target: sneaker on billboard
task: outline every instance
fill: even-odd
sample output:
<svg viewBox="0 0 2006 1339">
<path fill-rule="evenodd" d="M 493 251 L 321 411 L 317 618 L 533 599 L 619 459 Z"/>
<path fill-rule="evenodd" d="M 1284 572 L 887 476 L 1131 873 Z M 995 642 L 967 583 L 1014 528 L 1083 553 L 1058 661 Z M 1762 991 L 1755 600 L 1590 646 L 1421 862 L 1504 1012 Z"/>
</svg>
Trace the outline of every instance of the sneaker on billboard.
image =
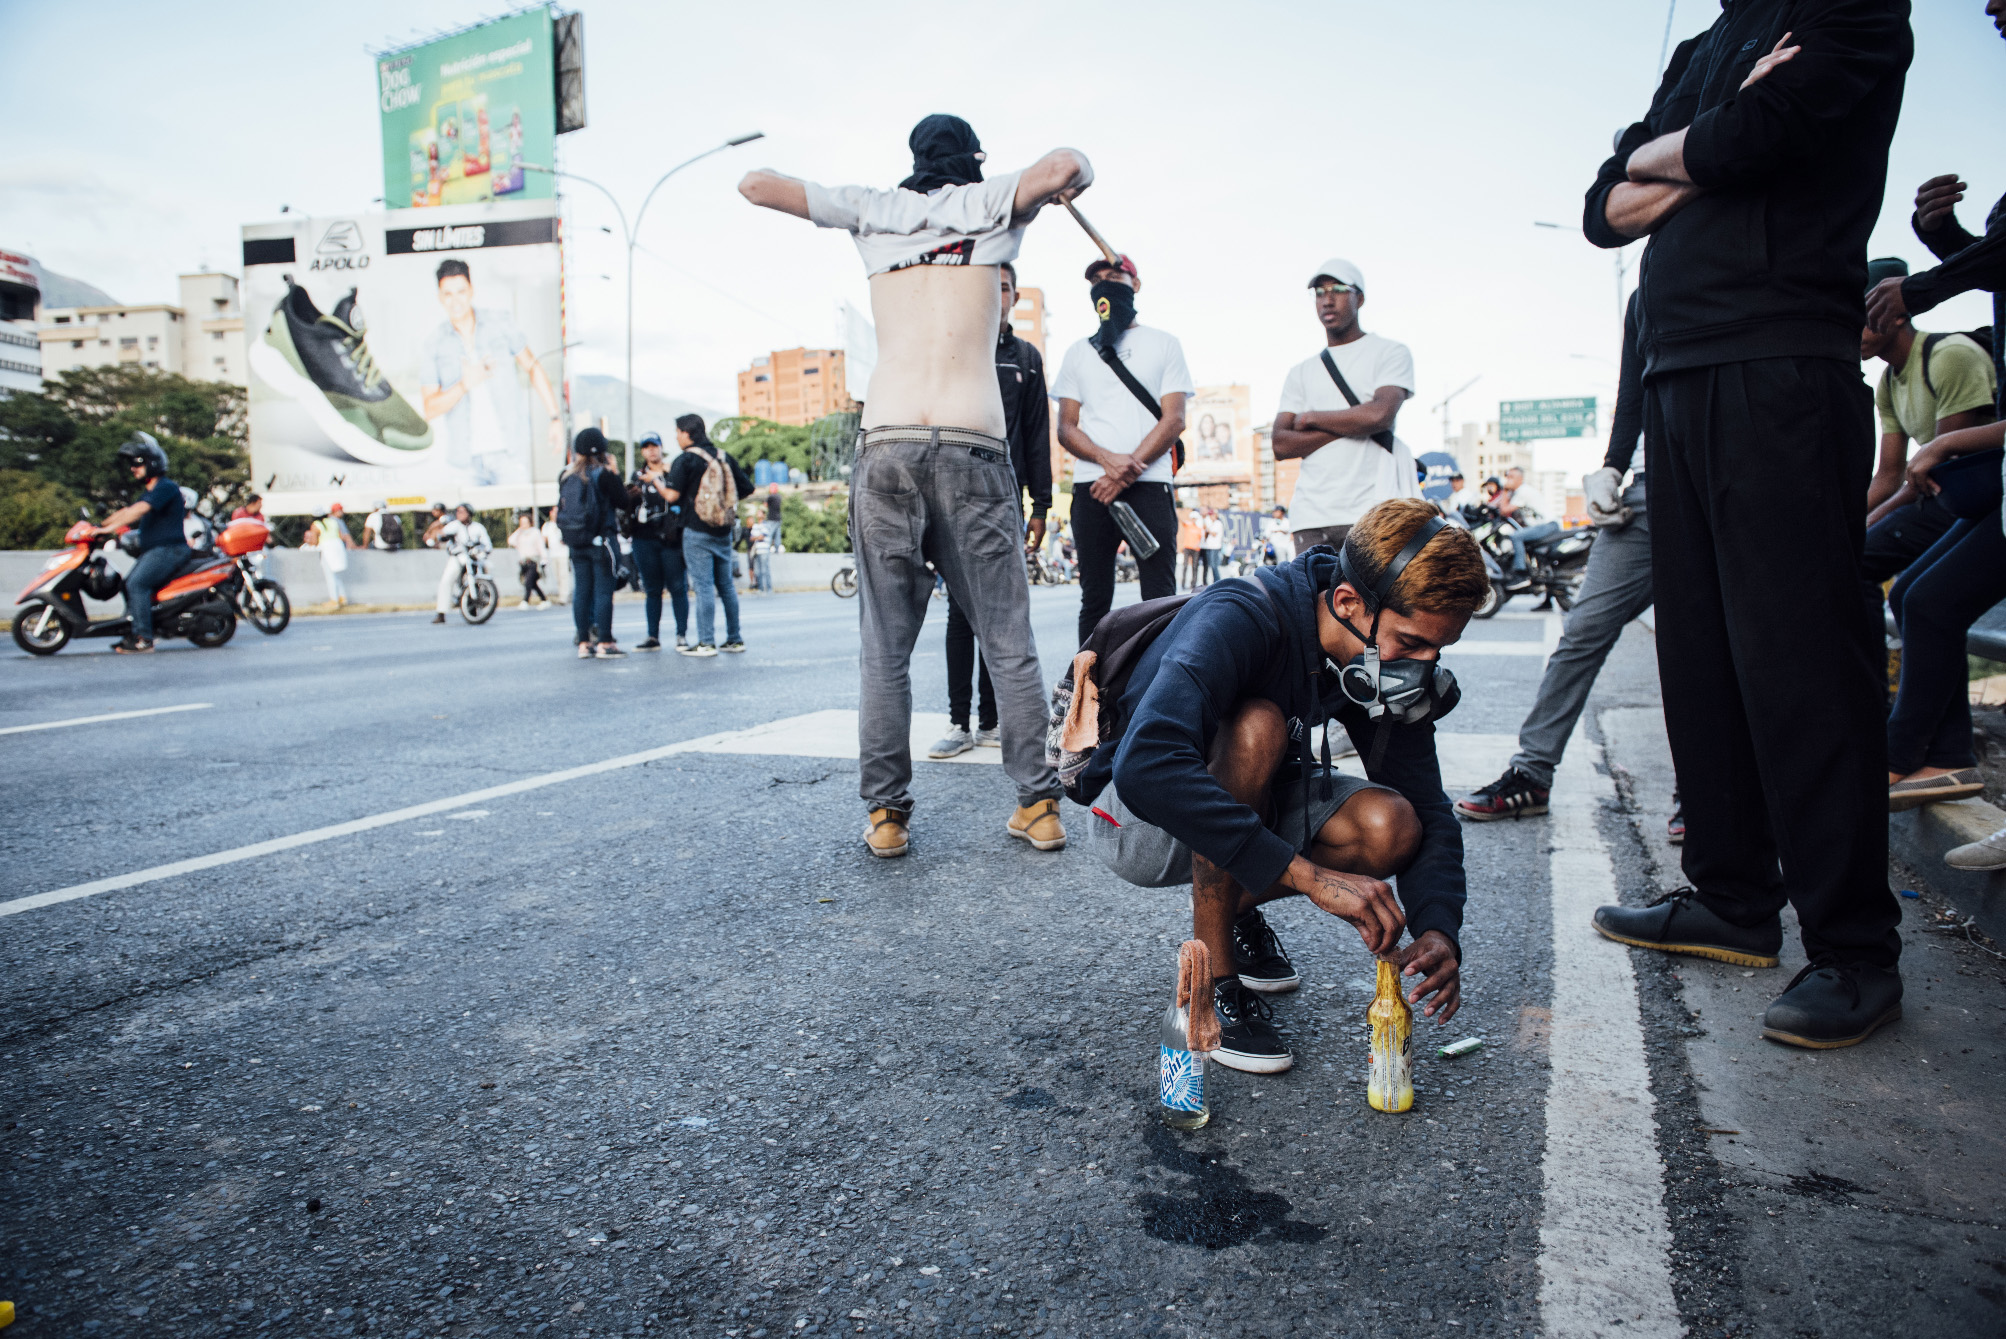
<svg viewBox="0 0 2006 1339">
<path fill-rule="evenodd" d="M 321 313 L 306 290 L 287 276 L 288 293 L 274 310 L 262 339 L 252 344 L 251 362 L 263 381 L 297 401 L 337 446 L 365 464 L 390 467 L 412 464 L 434 443 L 430 424 L 397 392 L 376 365 L 366 343 L 366 326 L 353 289 L 328 313 Z"/>
</svg>

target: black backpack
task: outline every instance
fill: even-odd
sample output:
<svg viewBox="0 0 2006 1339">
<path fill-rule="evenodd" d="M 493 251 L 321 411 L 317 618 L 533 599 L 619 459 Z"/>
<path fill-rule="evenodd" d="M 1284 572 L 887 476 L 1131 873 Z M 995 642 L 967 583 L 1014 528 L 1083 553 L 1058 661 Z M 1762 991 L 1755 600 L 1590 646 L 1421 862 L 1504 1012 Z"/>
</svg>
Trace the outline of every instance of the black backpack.
<svg viewBox="0 0 2006 1339">
<path fill-rule="evenodd" d="M 401 521 L 395 513 L 386 513 L 378 529 L 378 535 L 387 550 L 394 551 L 400 550 L 404 541 L 404 534 Z"/>
<path fill-rule="evenodd" d="M 571 471 L 560 481 L 557 520 L 560 533 L 568 547 L 590 547 L 594 540 L 605 536 L 609 530 L 606 503 L 598 483 L 604 467 L 594 466 L 588 469 Z"/>
<path fill-rule="evenodd" d="M 1113 610 L 1099 621 L 1054 689 L 1046 750 L 1047 761 L 1057 770 L 1068 797 L 1082 804 L 1077 782 L 1100 747 L 1118 741 L 1123 730 L 1118 704 L 1142 655 L 1197 592 L 1145 601 Z M 1091 742 L 1075 740 L 1077 747 L 1068 750 L 1063 742 L 1069 724 L 1084 724 L 1084 709 L 1075 723 L 1076 674 L 1083 662 L 1095 693 L 1094 738 Z"/>
</svg>

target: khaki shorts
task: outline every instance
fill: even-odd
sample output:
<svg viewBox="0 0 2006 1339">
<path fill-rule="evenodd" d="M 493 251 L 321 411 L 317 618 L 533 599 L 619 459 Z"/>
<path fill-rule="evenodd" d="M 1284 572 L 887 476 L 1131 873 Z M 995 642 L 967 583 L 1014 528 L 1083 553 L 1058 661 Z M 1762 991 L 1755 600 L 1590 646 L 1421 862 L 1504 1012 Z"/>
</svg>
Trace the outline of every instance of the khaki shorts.
<svg viewBox="0 0 2006 1339">
<path fill-rule="evenodd" d="M 1138 887 L 1164 887 L 1190 884 L 1192 872 L 1190 847 L 1132 813 L 1110 782 L 1091 807 L 1088 847 L 1113 874 Z M 1332 772 L 1330 797 L 1323 798 L 1320 771 L 1311 773 L 1307 832 L 1314 834 L 1355 795 L 1366 789 L 1392 789 L 1349 773 Z M 1304 834 L 1303 783 L 1298 775 L 1274 789 L 1276 816 L 1270 828 L 1301 849 Z"/>
</svg>

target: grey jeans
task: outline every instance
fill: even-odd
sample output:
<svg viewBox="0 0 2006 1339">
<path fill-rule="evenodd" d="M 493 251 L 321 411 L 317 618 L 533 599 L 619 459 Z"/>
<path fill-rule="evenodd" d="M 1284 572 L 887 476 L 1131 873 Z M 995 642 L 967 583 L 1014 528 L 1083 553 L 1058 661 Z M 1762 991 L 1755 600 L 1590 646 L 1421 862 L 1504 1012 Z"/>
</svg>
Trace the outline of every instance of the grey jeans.
<svg viewBox="0 0 2006 1339">
<path fill-rule="evenodd" d="M 911 811 L 911 656 L 935 587 L 930 562 L 943 578 L 953 603 L 970 619 L 996 691 L 1004 770 L 1017 787 L 1020 806 L 1062 794 L 1055 770 L 1044 760 L 1048 712 L 1044 682 L 1030 623 L 1021 503 L 1006 441 L 968 430 L 925 426 L 871 428 L 861 438 L 850 490 L 850 531 L 857 569 L 861 630 L 861 688 L 859 718 L 860 794 L 868 807 Z"/>
<path fill-rule="evenodd" d="M 1534 705 L 1521 727 L 1518 751 L 1510 765 L 1547 789 L 1599 672 L 1625 626 L 1653 604 L 1650 534 L 1644 481 L 1638 478 L 1621 496 L 1635 518 L 1621 528 L 1603 530 L 1596 538 L 1575 607 L 1565 616 L 1563 635 L 1547 663 Z"/>
</svg>

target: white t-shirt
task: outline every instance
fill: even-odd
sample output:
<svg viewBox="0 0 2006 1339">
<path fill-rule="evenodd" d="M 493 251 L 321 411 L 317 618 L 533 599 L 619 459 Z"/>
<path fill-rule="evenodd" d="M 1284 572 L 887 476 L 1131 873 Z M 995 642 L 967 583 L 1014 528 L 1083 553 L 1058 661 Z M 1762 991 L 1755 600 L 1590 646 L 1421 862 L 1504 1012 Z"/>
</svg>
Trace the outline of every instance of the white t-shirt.
<svg viewBox="0 0 2006 1339">
<path fill-rule="evenodd" d="M 378 549 L 386 549 L 387 545 L 382 538 L 381 529 L 386 511 L 378 510 L 370 513 L 365 520 L 364 525 L 365 540 L 372 547 Z"/>
<path fill-rule="evenodd" d="M 1218 517 L 1207 517 L 1201 523 L 1201 549 L 1221 549 L 1224 544 L 1224 524 Z"/>
<path fill-rule="evenodd" d="M 1105 363 L 1087 338 L 1070 345 L 1050 393 L 1055 399 L 1070 399 L 1080 403 L 1079 428 L 1098 446 L 1115 454 L 1132 454 L 1158 421 Z M 1132 376 L 1160 402 L 1168 394 L 1194 394 L 1194 387 L 1179 340 L 1165 332 L 1137 324 L 1131 326 L 1121 339 L 1118 355 Z M 1170 451 L 1163 452 L 1145 468 L 1138 482 L 1172 482 Z M 1104 472 L 1096 463 L 1075 459 L 1072 472 L 1076 484 L 1100 478 Z"/>
<path fill-rule="evenodd" d="M 492 550 L 491 539 L 483 524 L 477 520 L 462 523 L 456 518 L 449 521 L 441 531 L 439 537 L 440 545 L 456 556 L 472 551 L 477 552 L 487 552 Z"/>
<path fill-rule="evenodd" d="M 1352 524 L 1379 501 L 1415 493 L 1411 455 L 1402 448 L 1391 454 L 1369 438 L 1339 438 L 1319 448 L 1303 459 L 1290 509 L 1290 524 L 1297 530 Z M 1404 344 L 1368 332 L 1358 339 L 1327 350 L 1362 403 L 1370 402 L 1380 386 L 1397 386 L 1411 395 L 1415 386 L 1411 354 Z M 1278 412 L 1296 414 L 1317 411 L 1340 411 L 1351 407 L 1324 366 L 1320 353 L 1293 367 L 1285 380 Z M 1408 459 L 1403 490 L 1397 458 Z"/>
<path fill-rule="evenodd" d="M 1012 227 L 1015 194 L 1021 173 L 1011 173 L 976 183 L 941 187 L 925 195 L 901 188 L 882 190 L 861 186 L 826 187 L 804 182 L 810 220 L 821 227 L 851 231 L 869 276 L 921 264 L 962 265 L 998 265 L 1017 258 L 1028 217 Z"/>
<path fill-rule="evenodd" d="M 1528 483 L 1512 491 L 1512 499 L 1516 506 L 1511 516 L 1522 526 L 1559 519 L 1559 514 L 1539 491 Z"/>
<path fill-rule="evenodd" d="M 522 559 L 539 560 L 544 556 L 544 541 L 539 529 L 519 527 L 509 535 L 508 543 Z"/>
</svg>

